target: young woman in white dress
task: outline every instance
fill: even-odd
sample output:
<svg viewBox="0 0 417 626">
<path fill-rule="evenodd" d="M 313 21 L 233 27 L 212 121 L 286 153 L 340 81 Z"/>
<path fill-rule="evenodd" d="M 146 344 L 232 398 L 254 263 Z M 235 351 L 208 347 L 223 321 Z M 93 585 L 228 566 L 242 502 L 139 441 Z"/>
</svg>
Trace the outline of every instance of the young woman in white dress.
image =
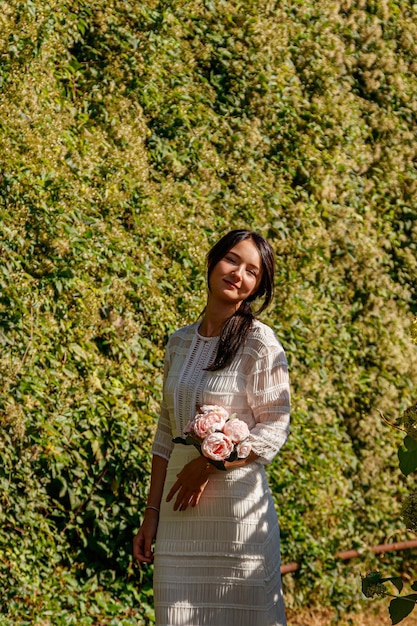
<svg viewBox="0 0 417 626">
<path fill-rule="evenodd" d="M 286 625 L 280 573 L 280 543 L 278 522 L 264 468 L 275 456 L 287 439 L 289 427 L 289 388 L 287 363 L 284 351 L 272 329 L 253 317 L 252 302 L 259 300 L 258 313 L 266 308 L 273 296 L 274 253 L 268 242 L 259 234 L 245 230 L 235 230 L 226 234 L 208 253 L 208 289 L 207 304 L 201 321 L 183 328 L 172 335 L 167 345 L 161 411 L 152 451 L 153 455 L 150 489 L 143 522 L 134 540 L 134 558 L 143 563 L 154 563 L 154 587 L 156 626 L 282 626 Z M 224 471 L 215 467 L 195 447 L 172 443 L 174 438 L 182 437 L 187 424 L 201 405 L 219 405 L 248 424 L 251 452 L 247 458 L 224 462 Z"/>
</svg>

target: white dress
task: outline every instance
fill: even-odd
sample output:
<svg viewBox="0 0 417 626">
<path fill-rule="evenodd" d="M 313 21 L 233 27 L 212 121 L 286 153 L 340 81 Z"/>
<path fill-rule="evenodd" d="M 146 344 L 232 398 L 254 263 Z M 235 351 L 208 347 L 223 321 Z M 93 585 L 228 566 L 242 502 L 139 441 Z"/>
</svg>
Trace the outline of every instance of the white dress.
<svg viewBox="0 0 417 626">
<path fill-rule="evenodd" d="M 280 543 L 278 522 L 264 469 L 287 439 L 289 426 L 289 389 L 287 363 L 283 348 L 270 328 L 256 320 L 248 338 L 229 366 L 220 371 L 210 372 L 203 370 L 212 362 L 219 338 L 207 338 L 198 334 L 198 323 L 181 329 L 170 338 L 166 351 L 163 403 L 152 452 L 169 460 L 155 548 L 154 589 L 156 626 L 282 626 L 286 625 L 280 574 Z M 197 507 L 189 507 L 184 511 L 173 511 L 173 502 L 166 503 L 165 498 L 182 467 L 200 453 L 192 446 L 171 443 L 173 437 L 182 436 L 186 425 L 196 412 L 196 405 L 217 404 L 246 421 L 249 427 L 252 447 L 260 459 L 241 468 L 212 473 Z"/>
</svg>

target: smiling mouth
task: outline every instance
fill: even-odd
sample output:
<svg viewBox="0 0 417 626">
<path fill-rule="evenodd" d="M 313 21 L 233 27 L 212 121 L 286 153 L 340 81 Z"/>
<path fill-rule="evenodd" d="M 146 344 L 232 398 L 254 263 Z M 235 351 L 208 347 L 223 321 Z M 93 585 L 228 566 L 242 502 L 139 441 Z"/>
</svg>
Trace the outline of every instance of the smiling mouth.
<svg viewBox="0 0 417 626">
<path fill-rule="evenodd" d="M 227 285 L 233 289 L 238 289 L 238 286 L 234 283 L 231 282 L 226 279 L 224 279 L 224 281 Z"/>
</svg>

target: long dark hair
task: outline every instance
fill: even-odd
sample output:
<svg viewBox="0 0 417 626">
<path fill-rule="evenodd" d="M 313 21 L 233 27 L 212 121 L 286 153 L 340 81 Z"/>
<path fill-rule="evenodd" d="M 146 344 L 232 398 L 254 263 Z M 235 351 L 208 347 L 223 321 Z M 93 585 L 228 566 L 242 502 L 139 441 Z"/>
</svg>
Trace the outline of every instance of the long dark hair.
<svg viewBox="0 0 417 626">
<path fill-rule="evenodd" d="M 207 282 L 209 287 L 210 276 L 217 263 L 235 246 L 242 241 L 248 239 L 252 240 L 259 252 L 261 259 L 261 278 L 258 288 L 245 300 L 241 304 L 235 313 L 225 322 L 220 336 L 215 359 L 206 369 L 212 371 L 223 369 L 233 360 L 239 347 L 244 344 L 251 328 L 256 314 L 261 313 L 270 303 L 273 297 L 275 262 L 274 252 L 266 239 L 258 233 L 246 230 L 232 230 L 225 235 L 212 247 L 207 256 Z M 254 313 L 252 309 L 252 302 L 259 298 L 261 303 Z"/>
</svg>

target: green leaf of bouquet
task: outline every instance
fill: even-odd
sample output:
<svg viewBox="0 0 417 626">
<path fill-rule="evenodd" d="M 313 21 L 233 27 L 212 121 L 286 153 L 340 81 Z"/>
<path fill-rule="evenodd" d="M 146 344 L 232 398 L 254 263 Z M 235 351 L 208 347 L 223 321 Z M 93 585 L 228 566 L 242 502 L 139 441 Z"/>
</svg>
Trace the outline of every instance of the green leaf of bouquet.
<svg viewBox="0 0 417 626">
<path fill-rule="evenodd" d="M 182 444 L 186 445 L 187 443 L 185 439 L 181 437 L 176 437 L 172 439 L 172 442 L 176 444 Z"/>
<path fill-rule="evenodd" d="M 187 435 L 185 441 L 187 445 L 193 445 L 197 447 L 199 449 L 201 449 L 201 441 L 196 438 L 191 436 L 192 435 Z"/>
<path fill-rule="evenodd" d="M 404 440 L 404 447 L 399 447 L 398 452 L 399 466 L 402 473 L 407 476 L 413 472 L 417 469 L 417 442 L 407 435 Z"/>
<path fill-rule="evenodd" d="M 230 455 L 226 460 L 230 462 L 231 462 L 235 461 L 238 457 L 238 454 L 235 448 L 232 453 Z"/>
<path fill-rule="evenodd" d="M 417 591 L 417 581 L 415 581 L 415 582 L 411 584 L 411 589 L 414 589 L 412 590 Z"/>
<path fill-rule="evenodd" d="M 412 611 L 415 607 L 415 604 L 417 600 L 417 594 L 412 594 L 400 598 L 396 598 L 391 601 L 389 607 L 389 611 L 391 619 L 393 625 L 397 624 L 407 617 Z"/>
</svg>

